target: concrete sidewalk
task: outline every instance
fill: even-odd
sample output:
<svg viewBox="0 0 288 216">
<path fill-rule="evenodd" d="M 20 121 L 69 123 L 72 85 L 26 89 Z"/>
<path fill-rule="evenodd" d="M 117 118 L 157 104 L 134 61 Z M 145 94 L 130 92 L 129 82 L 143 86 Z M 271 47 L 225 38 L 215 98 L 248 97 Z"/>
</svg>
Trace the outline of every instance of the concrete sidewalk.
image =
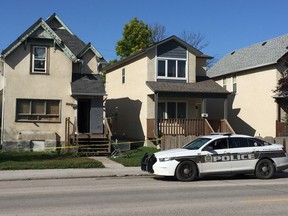
<svg viewBox="0 0 288 216">
<path fill-rule="evenodd" d="M 141 171 L 141 167 L 125 167 L 121 164 L 115 162 L 111 160 L 106 157 L 91 157 L 94 159 L 102 162 L 105 168 L 78 169 L 56 169 L 34 170 L 18 170 L 0 171 L 0 181 L 21 180 L 47 179 L 54 179 L 77 178 L 83 178 L 104 177 L 112 177 L 135 176 L 140 176 L 149 175 L 148 173 Z"/>
</svg>

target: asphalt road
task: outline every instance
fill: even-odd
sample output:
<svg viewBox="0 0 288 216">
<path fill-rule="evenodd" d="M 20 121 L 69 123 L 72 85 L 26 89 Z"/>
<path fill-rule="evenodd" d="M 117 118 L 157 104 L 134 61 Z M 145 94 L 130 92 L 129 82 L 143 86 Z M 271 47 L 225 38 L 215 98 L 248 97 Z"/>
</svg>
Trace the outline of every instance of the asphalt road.
<svg viewBox="0 0 288 216">
<path fill-rule="evenodd" d="M 0 181 L 0 215 L 19 215 L 24 216 L 59 215 L 64 216 L 81 215 L 95 215 L 99 216 L 120 215 L 126 216 L 151 215 L 156 216 L 161 215 L 165 216 L 172 215 L 195 215 L 200 216 L 209 215 L 234 216 L 243 215 L 247 216 L 251 215 L 256 216 L 270 215 L 284 216 L 288 215 L 288 173 L 282 173 L 274 179 L 268 180 L 259 180 L 249 176 L 244 177 L 240 176 L 232 177 L 212 177 L 185 183 L 177 181 L 173 179 L 149 177 L 132 177 L 90 178 L 47 180 L 5 181 Z"/>
</svg>

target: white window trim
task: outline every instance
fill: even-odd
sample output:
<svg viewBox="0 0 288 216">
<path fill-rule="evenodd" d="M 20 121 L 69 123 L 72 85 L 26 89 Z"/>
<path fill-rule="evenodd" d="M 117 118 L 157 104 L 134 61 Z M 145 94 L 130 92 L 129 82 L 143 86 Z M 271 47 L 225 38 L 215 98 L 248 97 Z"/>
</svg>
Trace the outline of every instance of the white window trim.
<svg viewBox="0 0 288 216">
<path fill-rule="evenodd" d="M 46 74 L 47 72 L 47 63 L 48 51 L 47 47 L 43 46 L 33 46 L 32 49 L 32 73 Z M 45 60 L 45 64 L 44 66 L 45 70 L 41 71 L 36 70 L 35 72 L 35 48 L 45 48 L 45 54 L 46 54 L 45 58 L 44 62 Z"/>
<path fill-rule="evenodd" d="M 232 91 L 233 93 L 237 93 L 237 75 L 235 74 L 236 75 L 232 75 Z M 236 87 L 235 92 L 234 89 L 234 84 Z"/>
<path fill-rule="evenodd" d="M 176 80 L 182 80 L 187 81 L 188 77 L 188 63 L 187 59 L 183 58 L 171 58 L 157 57 L 156 60 L 156 79 Z M 175 60 L 176 62 L 180 61 L 185 61 L 185 77 L 178 77 L 178 64 L 176 63 L 176 77 L 168 77 L 168 60 Z M 159 60 L 165 61 L 165 76 L 158 76 L 158 64 Z"/>
<path fill-rule="evenodd" d="M 186 112 L 185 114 L 187 119 L 188 113 L 188 102 L 186 101 L 172 101 L 168 100 L 170 101 L 160 101 L 157 103 L 163 103 L 165 104 L 165 108 L 164 119 L 168 119 L 168 112 L 167 114 L 168 107 L 168 103 L 176 103 L 176 115 L 178 114 L 178 108 L 177 104 L 180 103 L 185 103 L 186 108 Z M 178 120 L 178 116 L 176 116 L 176 120 L 177 118 Z"/>
<path fill-rule="evenodd" d="M 223 88 L 227 89 L 227 78 L 225 77 L 223 77 L 223 82 L 222 80 Z"/>
</svg>

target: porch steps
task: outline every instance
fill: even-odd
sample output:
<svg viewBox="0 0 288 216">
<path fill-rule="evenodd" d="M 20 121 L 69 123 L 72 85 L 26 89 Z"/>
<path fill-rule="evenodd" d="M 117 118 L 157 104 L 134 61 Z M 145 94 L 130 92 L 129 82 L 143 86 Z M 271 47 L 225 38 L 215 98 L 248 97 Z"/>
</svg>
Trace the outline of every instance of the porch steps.
<svg viewBox="0 0 288 216">
<path fill-rule="evenodd" d="M 90 156 L 103 155 L 107 155 L 111 153 L 109 139 L 102 134 L 79 134 L 78 137 L 78 154 L 81 155 Z"/>
</svg>

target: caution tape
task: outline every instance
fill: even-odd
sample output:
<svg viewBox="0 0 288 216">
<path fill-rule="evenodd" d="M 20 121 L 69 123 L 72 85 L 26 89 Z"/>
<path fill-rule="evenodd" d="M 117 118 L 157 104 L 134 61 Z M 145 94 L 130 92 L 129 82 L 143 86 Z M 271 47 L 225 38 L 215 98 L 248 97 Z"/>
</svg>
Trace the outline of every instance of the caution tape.
<svg viewBox="0 0 288 216">
<path fill-rule="evenodd" d="M 73 149 L 81 147 L 89 147 L 94 146 L 92 147 L 99 146 L 103 146 L 103 144 L 97 144 L 81 145 L 77 144 L 79 145 L 62 146 L 49 147 L 39 148 L 41 147 L 37 148 L 32 148 L 35 149 L 43 149 L 47 150 L 52 149 L 50 150 L 65 149 Z M 109 143 L 107 144 L 114 145 L 120 145 L 127 144 L 131 145 L 137 143 L 145 142 L 148 141 L 152 141 L 150 142 L 162 140 L 165 138 L 156 138 L 158 139 L 148 140 L 133 141 L 121 142 L 115 142 Z"/>
</svg>

